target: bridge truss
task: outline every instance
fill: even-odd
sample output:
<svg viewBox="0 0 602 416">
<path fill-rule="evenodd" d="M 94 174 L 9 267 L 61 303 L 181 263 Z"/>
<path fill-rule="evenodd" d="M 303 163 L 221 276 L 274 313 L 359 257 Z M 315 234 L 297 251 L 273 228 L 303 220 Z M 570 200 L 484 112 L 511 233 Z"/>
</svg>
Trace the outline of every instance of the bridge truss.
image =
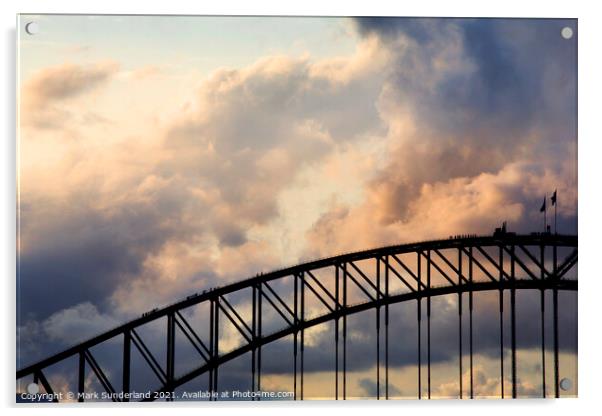
<svg viewBox="0 0 602 416">
<path fill-rule="evenodd" d="M 17 371 L 16 380 L 31 380 L 42 385 L 47 393 L 54 394 L 54 389 L 44 372 L 50 367 L 68 359 L 77 359 L 76 377 L 78 393 L 85 393 L 87 375 L 91 370 L 105 391 L 113 394 L 113 400 L 119 401 L 118 392 L 131 392 L 131 356 L 136 349 L 157 379 L 156 393 L 169 392 L 201 376 L 208 376 L 209 391 L 218 392 L 221 366 L 245 354 L 251 354 L 249 374 L 251 391 L 260 390 L 262 383 L 262 347 L 292 335 L 294 399 L 304 399 L 304 358 L 305 332 L 314 326 L 329 322 L 334 323 L 335 372 L 335 399 L 347 399 L 348 347 L 348 316 L 375 309 L 376 347 L 376 399 L 389 399 L 390 339 L 390 306 L 402 302 L 415 302 L 417 326 L 417 370 L 418 398 L 431 398 L 431 299 L 444 295 L 457 295 L 458 373 L 460 397 L 474 397 L 473 363 L 473 293 L 491 291 L 499 293 L 499 309 L 501 397 L 517 397 L 517 379 L 516 292 L 527 289 L 538 290 L 540 294 L 540 317 L 532 317 L 541 321 L 542 396 L 546 397 L 545 293 L 552 293 L 553 361 L 554 397 L 559 397 L 559 355 L 558 292 L 577 290 L 577 279 L 569 278 L 570 270 L 577 271 L 577 236 L 543 234 L 521 235 L 507 234 L 495 236 L 469 236 L 379 248 L 322 259 L 265 274 L 193 295 L 169 306 L 147 312 L 143 316 Z M 123 353 L 120 362 L 122 371 L 121 390 L 115 387 L 90 349 L 108 342 L 119 342 Z M 139 334 L 139 327 L 161 319 L 166 319 L 165 358 L 159 360 Z M 199 355 L 188 371 L 176 376 L 176 331 L 180 331 Z M 510 296 L 510 331 L 511 391 L 504 391 L 504 293 Z M 229 322 L 244 341 L 227 352 L 220 344 L 220 322 Z M 199 334 L 185 310 L 196 305 L 204 305 L 209 312 L 203 316 L 209 328 L 208 334 Z M 285 327 L 269 332 L 264 329 L 266 307 L 270 307 L 285 323 Z M 311 316 L 309 294 L 325 312 Z M 468 355 L 469 386 L 463 386 L 464 358 Z M 469 334 L 467 346 L 462 335 L 467 329 Z M 289 288 L 287 293 L 277 290 L 276 286 Z M 350 292 L 356 293 L 355 302 L 351 300 Z M 466 305 L 463 293 L 469 297 Z M 426 368 L 426 381 L 422 375 Z"/>
</svg>

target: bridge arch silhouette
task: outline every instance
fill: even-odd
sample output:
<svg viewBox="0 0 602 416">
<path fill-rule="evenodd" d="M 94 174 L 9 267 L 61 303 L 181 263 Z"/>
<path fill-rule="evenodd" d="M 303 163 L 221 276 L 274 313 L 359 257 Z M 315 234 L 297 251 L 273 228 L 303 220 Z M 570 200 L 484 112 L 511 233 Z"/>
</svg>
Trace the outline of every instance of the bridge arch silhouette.
<svg viewBox="0 0 602 416">
<path fill-rule="evenodd" d="M 458 323 L 459 391 L 462 399 L 464 389 L 462 383 L 464 355 L 468 355 L 470 378 L 467 397 L 474 398 L 473 365 L 473 293 L 487 291 L 499 293 L 499 309 L 501 397 L 517 397 L 516 292 L 535 289 L 541 294 L 540 316 L 529 318 L 541 321 L 542 397 L 546 397 L 546 360 L 544 294 L 552 292 L 553 361 L 554 397 L 560 397 L 558 312 L 560 291 L 578 291 L 577 279 L 569 276 L 577 264 L 577 236 L 537 233 L 526 235 L 503 233 L 490 236 L 459 236 L 447 239 L 382 247 L 320 259 L 264 274 L 192 295 L 176 303 L 147 312 L 140 317 L 17 371 L 17 380 L 38 382 L 48 394 L 56 393 L 44 371 L 53 365 L 75 358 L 79 364 L 73 369 L 81 402 L 86 389 L 86 375 L 92 373 L 113 401 L 128 401 L 127 393 L 131 391 L 132 353 L 135 349 L 158 380 L 155 392 L 142 400 L 173 399 L 170 393 L 186 383 L 206 375 L 210 391 L 218 392 L 220 367 L 247 353 L 251 353 L 250 386 L 252 391 L 261 389 L 262 347 L 285 337 L 293 336 L 293 399 L 304 399 L 304 338 L 306 329 L 328 322 L 334 322 L 335 368 L 335 399 L 347 399 L 347 316 L 375 309 L 376 339 L 376 398 L 389 399 L 389 341 L 390 305 L 415 301 L 417 325 L 417 372 L 418 398 L 431 398 L 431 300 L 439 296 L 458 294 Z M 123 353 L 119 361 L 122 377 L 120 390 L 115 389 L 90 349 L 108 342 L 119 342 Z M 137 332 L 143 325 L 166 319 L 165 360 L 158 359 Z M 504 294 L 510 292 L 511 392 L 504 392 Z M 198 355 L 198 359 L 182 375 L 176 375 L 176 332 L 182 333 Z M 187 308 L 205 304 L 209 316 L 205 316 L 209 334 L 199 334 L 185 317 Z M 226 322 L 235 328 L 243 342 L 226 352 L 220 344 L 220 322 Z M 266 306 L 285 323 L 284 327 L 268 332 L 264 330 Z M 308 316 L 308 296 L 326 312 Z M 274 287 L 286 279 L 289 293 L 281 294 Z M 469 332 L 469 345 L 464 345 L 462 333 Z M 352 302 L 351 291 L 361 295 L 360 300 Z M 468 295 L 468 305 L 463 305 L 464 293 Z M 421 376 L 426 368 L 426 380 Z M 468 314 L 468 329 L 465 322 Z"/>
</svg>

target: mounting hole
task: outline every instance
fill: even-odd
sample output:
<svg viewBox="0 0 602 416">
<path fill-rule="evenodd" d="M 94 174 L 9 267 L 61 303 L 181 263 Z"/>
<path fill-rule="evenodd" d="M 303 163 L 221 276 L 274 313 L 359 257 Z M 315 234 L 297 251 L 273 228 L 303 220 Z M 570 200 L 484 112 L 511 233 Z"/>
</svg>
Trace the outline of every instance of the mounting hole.
<svg viewBox="0 0 602 416">
<path fill-rule="evenodd" d="M 572 381 L 568 378 L 563 378 L 559 383 L 560 388 L 564 391 L 567 391 L 571 389 L 572 387 Z"/>
<path fill-rule="evenodd" d="M 561 36 L 565 39 L 571 39 L 573 36 L 573 32 L 572 28 L 567 26 L 567 27 L 562 28 L 561 32 Z"/>
<path fill-rule="evenodd" d="M 27 387 L 27 392 L 30 394 L 34 395 L 38 393 L 39 393 L 39 387 L 37 383 L 30 383 Z"/>
<path fill-rule="evenodd" d="M 25 25 L 25 31 L 30 35 L 34 35 L 38 33 L 39 33 L 39 25 L 35 22 L 30 22 Z"/>
</svg>

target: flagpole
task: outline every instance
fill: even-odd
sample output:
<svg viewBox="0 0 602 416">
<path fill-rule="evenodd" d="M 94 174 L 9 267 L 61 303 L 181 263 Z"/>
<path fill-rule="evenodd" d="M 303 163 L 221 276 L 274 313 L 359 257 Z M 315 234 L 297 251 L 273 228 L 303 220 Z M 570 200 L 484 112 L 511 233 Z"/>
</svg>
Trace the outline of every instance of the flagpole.
<svg viewBox="0 0 602 416">
<path fill-rule="evenodd" d="M 543 231 L 544 233 L 548 231 L 548 223 L 546 220 L 546 213 L 548 210 L 546 203 L 548 196 L 547 194 L 544 194 L 543 201 Z"/>
<path fill-rule="evenodd" d="M 554 212 L 554 220 L 555 230 L 555 234 L 557 234 L 557 214 L 558 198 L 557 191 L 555 191 L 555 195 Z"/>
</svg>

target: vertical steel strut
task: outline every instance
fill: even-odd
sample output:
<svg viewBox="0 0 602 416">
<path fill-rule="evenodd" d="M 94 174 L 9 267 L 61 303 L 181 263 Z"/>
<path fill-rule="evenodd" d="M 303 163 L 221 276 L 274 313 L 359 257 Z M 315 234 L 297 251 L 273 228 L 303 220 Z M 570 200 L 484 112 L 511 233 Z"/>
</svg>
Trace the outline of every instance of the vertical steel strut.
<svg viewBox="0 0 602 416">
<path fill-rule="evenodd" d="M 512 283 L 511 292 L 511 348 L 512 360 L 511 358 L 512 366 L 512 397 L 515 398 L 517 397 L 517 380 L 516 357 L 516 291 L 515 284 L 516 280 L 515 269 L 515 247 L 513 244 L 511 247 L 511 264 L 510 262 Z"/>
<path fill-rule="evenodd" d="M 339 338 L 339 318 L 338 313 L 335 319 L 335 400 L 338 400 L 339 396 Z M 335 299 L 336 303 L 335 306 L 335 310 L 338 312 L 340 309 L 339 297 L 340 293 L 339 286 L 339 266 L 337 263 L 335 266 Z"/>
<path fill-rule="evenodd" d="M 542 397 L 545 398 L 546 396 L 546 370 L 545 347 L 545 289 L 542 288 L 540 291 L 541 321 L 541 350 L 542 372 Z M 540 265 L 541 263 L 540 271 L 541 269 L 540 279 L 543 281 L 545 278 L 545 272 L 544 268 L 545 262 L 545 248 L 542 244 L 540 247 Z"/>
<path fill-rule="evenodd" d="M 215 325 L 213 341 L 214 341 L 214 352 L 216 359 L 219 355 L 219 298 L 217 295 L 214 301 L 214 309 L 215 307 L 214 316 L 214 325 Z M 213 384 L 214 389 L 216 393 L 215 400 L 219 399 L 218 398 L 218 373 L 219 369 L 218 365 L 216 365 L 213 372 L 214 379 Z"/>
<path fill-rule="evenodd" d="M 85 390 L 85 358 L 84 351 L 82 351 L 78 354 L 79 356 L 78 379 L 78 402 L 84 402 L 83 394 Z M 38 383 L 37 382 L 34 378 L 34 383 Z"/>
<path fill-rule="evenodd" d="M 417 265 L 418 285 L 418 289 L 419 295 L 417 301 L 418 338 L 417 356 L 418 382 L 418 392 L 417 394 L 419 401 L 422 397 L 421 374 L 421 335 L 421 331 L 422 309 L 421 311 L 422 298 L 420 295 L 422 283 L 421 260 L 421 256 L 420 252 L 417 252 Z"/>
<path fill-rule="evenodd" d="M 131 360 L 131 333 L 128 329 L 124 333 L 123 356 L 123 363 L 122 386 L 122 391 L 125 393 L 129 393 L 131 389 L 130 388 L 130 382 Z M 123 399 L 126 401 L 129 401 L 128 397 Z"/>
<path fill-rule="evenodd" d="M 210 306 L 209 333 L 210 331 L 209 338 L 209 342 L 210 356 L 211 360 L 215 360 L 216 356 L 214 349 L 214 331 L 215 327 L 214 322 L 215 318 L 214 314 L 215 310 L 214 305 L 214 301 L 212 298 L 210 301 Z M 213 366 L 211 366 L 208 373 L 209 375 L 209 387 L 210 395 L 209 400 L 212 401 L 213 399 L 214 388 L 213 381 L 214 383 L 213 370 Z"/>
<path fill-rule="evenodd" d="M 381 305 L 377 304 L 376 311 L 376 324 L 377 342 L 376 351 L 377 349 L 376 358 L 377 362 L 376 373 L 376 384 L 377 400 L 380 400 L 380 306 Z M 380 300 L 380 261 L 378 257 L 376 259 L 376 266 L 377 294 L 376 292 L 377 301 Z"/>
<path fill-rule="evenodd" d="M 503 289 L 504 270 L 503 265 L 504 265 L 503 248 L 501 245 L 499 248 L 499 279 L 500 283 L 499 296 L 499 317 L 500 339 L 500 382 L 501 398 L 503 399 L 505 395 L 504 384 L 504 321 L 503 316 L 504 312 L 503 305 L 504 300 Z"/>
<path fill-rule="evenodd" d="M 263 322 L 263 309 L 262 305 L 263 301 L 263 289 L 260 282 L 257 288 L 257 337 L 260 338 L 263 336 L 263 332 L 262 328 Z M 257 390 L 261 391 L 261 342 L 257 348 Z M 261 401 L 261 395 L 256 399 Z"/>
<path fill-rule="evenodd" d="M 463 302 L 462 293 L 461 290 L 458 294 L 458 341 L 459 357 L 458 361 L 459 365 L 459 398 L 462 399 L 463 397 L 463 347 L 462 312 Z M 462 250 L 458 248 L 458 284 L 462 286 Z"/>
<path fill-rule="evenodd" d="M 558 292 L 557 287 L 558 286 L 554 285 L 553 292 L 553 319 L 554 353 L 554 371 L 555 397 L 558 398 L 560 397 L 559 385 L 559 342 L 558 319 Z M 558 280 L 557 274 L 558 270 L 557 263 L 557 249 L 556 242 L 554 242 L 553 247 L 553 278 Z"/>
<path fill-rule="evenodd" d="M 473 293 L 472 288 L 469 292 L 469 354 L 470 376 L 470 398 L 474 400 L 474 388 L 473 365 Z M 471 245 L 469 248 L 469 282 L 472 287 L 473 281 L 473 248 Z"/>
<path fill-rule="evenodd" d="M 254 392 L 255 391 L 256 371 L 256 351 L 255 344 L 257 340 L 257 290 L 256 285 L 253 285 L 252 290 L 252 339 L 254 344 L 251 351 L 252 369 L 251 387 L 251 391 Z M 256 400 L 254 394 L 251 399 L 252 401 Z"/>
<path fill-rule="evenodd" d="M 302 326 L 301 330 L 300 349 L 300 373 L 301 371 L 300 380 L 300 397 L 302 401 L 304 398 L 304 330 Z M 301 321 L 304 322 L 305 320 L 305 277 L 303 271 L 300 274 L 301 283 L 300 281 L 301 293 L 300 292 L 301 303 L 300 307 L 301 309 Z"/>
<path fill-rule="evenodd" d="M 295 328 L 294 335 L 294 352 L 293 350 L 294 358 L 294 400 L 297 400 L 297 359 L 298 337 L 298 332 Z M 294 321 L 295 327 L 298 327 L 299 322 L 298 317 L 298 277 L 295 273 L 294 278 Z"/>
<path fill-rule="evenodd" d="M 346 400 L 346 354 L 347 332 L 347 316 L 345 313 L 343 316 L 343 400 Z M 343 263 L 343 308 L 347 309 L 347 270 L 346 263 Z"/>
<path fill-rule="evenodd" d="M 171 387 L 167 390 L 170 392 L 174 392 L 171 386 L 174 380 L 175 364 L 175 334 L 174 313 L 167 314 L 167 341 L 166 368 L 166 384 Z M 173 397 L 168 396 L 166 401 L 173 401 Z"/>
<path fill-rule="evenodd" d="M 431 298 L 430 294 L 427 298 L 427 398 L 430 399 L 431 397 Z M 427 288 L 430 292 L 431 286 L 431 263 L 430 250 L 427 250 Z"/>
<path fill-rule="evenodd" d="M 388 256 L 385 256 L 385 295 L 387 299 L 387 303 L 385 305 L 385 396 L 388 401 L 389 398 L 389 304 L 388 300 L 389 296 L 389 267 Z"/>
</svg>

